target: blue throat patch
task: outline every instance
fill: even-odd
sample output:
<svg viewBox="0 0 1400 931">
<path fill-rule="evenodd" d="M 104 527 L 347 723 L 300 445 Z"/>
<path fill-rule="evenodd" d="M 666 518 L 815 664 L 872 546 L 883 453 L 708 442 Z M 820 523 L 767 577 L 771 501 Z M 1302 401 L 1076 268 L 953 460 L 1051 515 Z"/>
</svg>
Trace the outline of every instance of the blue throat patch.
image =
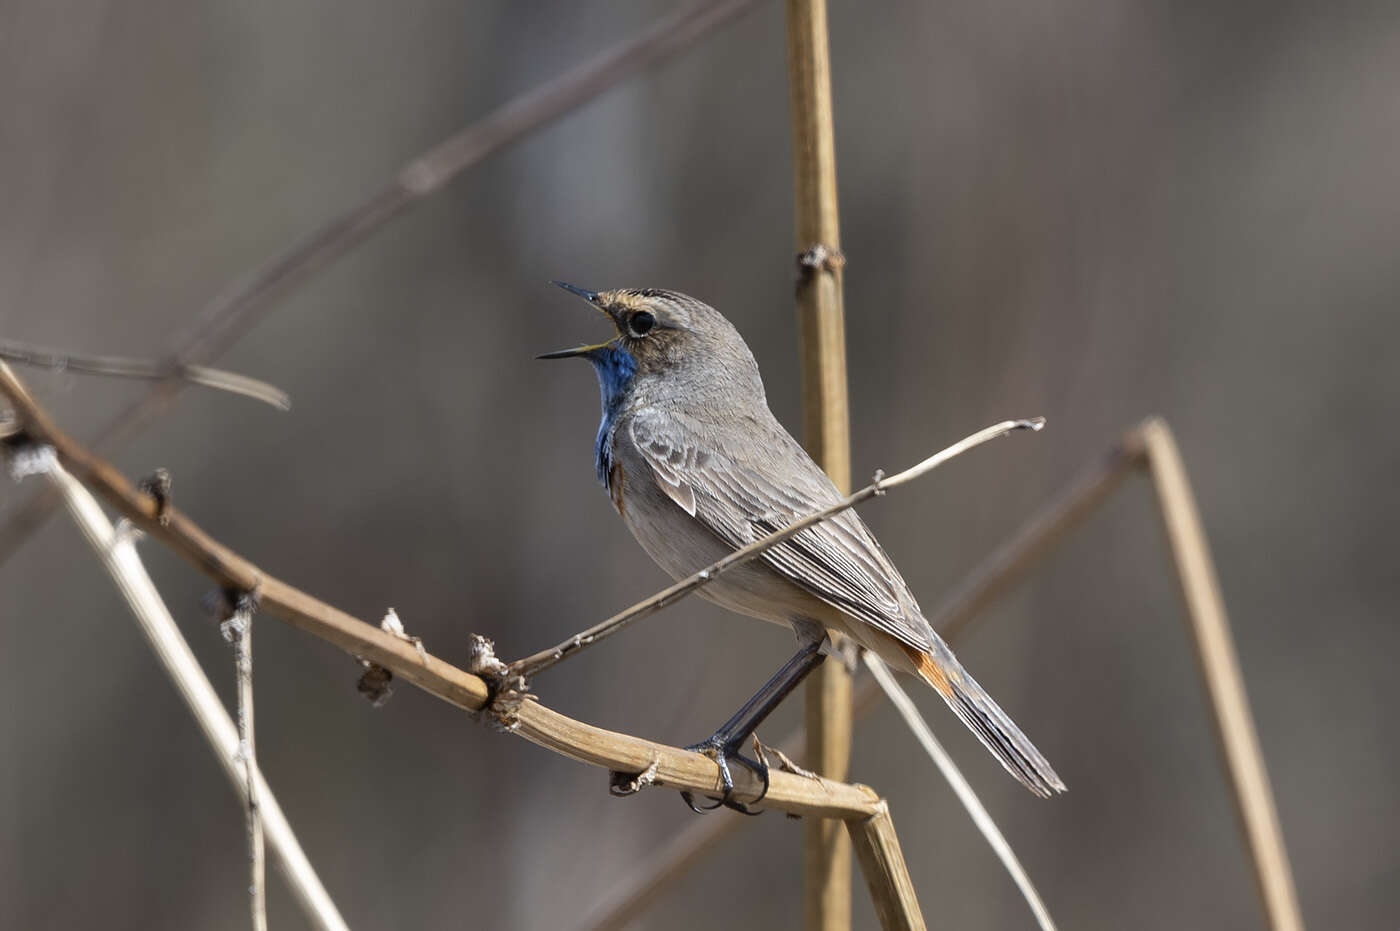
<svg viewBox="0 0 1400 931">
<path fill-rule="evenodd" d="M 610 476 L 612 468 L 611 441 L 617 415 L 620 411 L 637 369 L 636 359 L 625 350 L 614 346 L 607 346 L 587 356 L 597 371 L 601 393 L 602 417 L 595 445 L 595 466 L 599 480 L 605 488 L 610 488 Z"/>
</svg>

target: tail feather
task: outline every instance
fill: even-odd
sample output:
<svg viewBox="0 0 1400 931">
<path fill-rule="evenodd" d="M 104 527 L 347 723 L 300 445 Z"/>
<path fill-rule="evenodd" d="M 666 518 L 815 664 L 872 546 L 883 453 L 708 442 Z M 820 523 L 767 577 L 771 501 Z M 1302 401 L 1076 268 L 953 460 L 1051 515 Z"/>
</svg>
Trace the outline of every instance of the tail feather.
<svg viewBox="0 0 1400 931">
<path fill-rule="evenodd" d="M 922 678 L 938 691 L 950 708 L 1000 762 L 1007 771 L 1033 793 L 1041 797 L 1049 797 L 1055 792 L 1063 792 L 1067 788 L 1045 758 L 997 704 L 948 652 L 946 662 L 941 664 L 933 656 L 906 647 L 906 652 Z"/>
</svg>

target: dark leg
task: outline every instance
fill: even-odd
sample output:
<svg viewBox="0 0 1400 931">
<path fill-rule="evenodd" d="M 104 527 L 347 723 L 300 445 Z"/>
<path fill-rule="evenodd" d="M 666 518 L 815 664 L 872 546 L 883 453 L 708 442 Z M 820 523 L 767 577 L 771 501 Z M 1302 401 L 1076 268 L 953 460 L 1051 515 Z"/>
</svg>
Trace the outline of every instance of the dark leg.
<svg viewBox="0 0 1400 931">
<path fill-rule="evenodd" d="M 723 725 L 709 739 L 685 748 L 713 758 L 719 766 L 723 794 L 719 803 L 706 809 L 696 806 L 690 792 L 682 792 L 683 797 L 693 810 L 700 812 L 722 805 L 752 815 L 746 804 L 731 801 L 729 797 L 734 787 L 727 760 L 733 759 L 751 768 L 762 777 L 766 794 L 768 781 L 768 767 L 743 756 L 738 752 L 756 729 L 778 706 L 803 679 L 826 658 L 820 651 L 826 641 L 822 640 L 805 645 L 751 698 Z"/>
</svg>

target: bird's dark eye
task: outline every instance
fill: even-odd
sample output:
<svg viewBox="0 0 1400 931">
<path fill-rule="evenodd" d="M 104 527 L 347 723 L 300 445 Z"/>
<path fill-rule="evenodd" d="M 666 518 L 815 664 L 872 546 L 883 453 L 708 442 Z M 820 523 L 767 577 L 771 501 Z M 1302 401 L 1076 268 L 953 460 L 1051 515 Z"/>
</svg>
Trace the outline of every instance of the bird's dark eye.
<svg viewBox="0 0 1400 931">
<path fill-rule="evenodd" d="M 640 311 L 631 316 L 628 323 L 629 329 L 632 335 L 636 337 L 640 337 L 646 335 L 655 325 L 655 318 L 651 313 L 644 311 Z"/>
</svg>

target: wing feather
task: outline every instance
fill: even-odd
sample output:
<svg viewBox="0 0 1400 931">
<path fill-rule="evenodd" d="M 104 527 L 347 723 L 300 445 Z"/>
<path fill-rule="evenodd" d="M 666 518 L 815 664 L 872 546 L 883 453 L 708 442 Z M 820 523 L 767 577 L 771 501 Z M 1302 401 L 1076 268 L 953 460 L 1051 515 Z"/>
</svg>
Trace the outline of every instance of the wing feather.
<svg viewBox="0 0 1400 931">
<path fill-rule="evenodd" d="M 738 548 L 803 516 L 838 502 L 842 496 L 796 441 L 775 421 L 765 424 L 749 423 L 757 435 L 734 436 L 676 413 L 646 409 L 633 413 L 628 426 L 630 438 L 652 469 L 659 487 L 683 509 L 731 547 Z M 805 530 L 766 551 L 761 558 L 774 569 L 825 602 L 923 652 L 932 649 L 935 638 L 902 578 L 859 516 L 849 510 Z"/>
</svg>

